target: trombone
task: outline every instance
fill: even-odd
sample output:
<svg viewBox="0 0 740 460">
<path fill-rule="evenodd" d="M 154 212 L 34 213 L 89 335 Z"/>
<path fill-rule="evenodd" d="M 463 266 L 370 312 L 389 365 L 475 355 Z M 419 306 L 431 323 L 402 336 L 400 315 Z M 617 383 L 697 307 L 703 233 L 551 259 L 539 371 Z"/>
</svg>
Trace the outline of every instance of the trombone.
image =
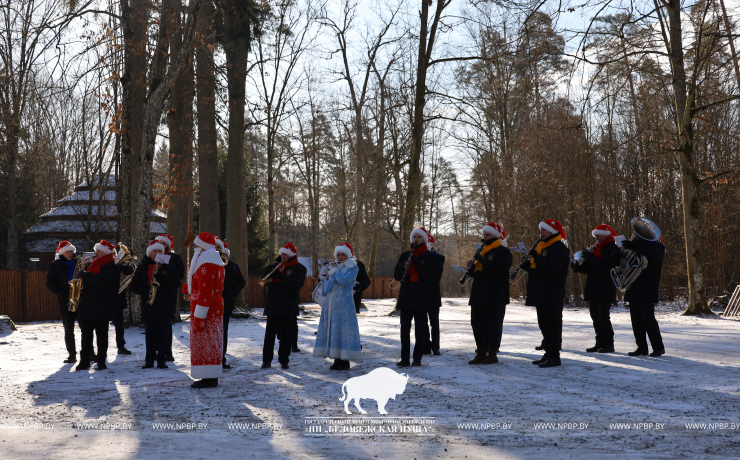
<svg viewBox="0 0 740 460">
<path fill-rule="evenodd" d="M 259 280 L 259 285 L 262 287 L 266 287 L 266 286 L 270 279 L 277 270 L 281 269 L 284 264 L 285 263 L 281 262 L 263 278 Z"/>
</svg>

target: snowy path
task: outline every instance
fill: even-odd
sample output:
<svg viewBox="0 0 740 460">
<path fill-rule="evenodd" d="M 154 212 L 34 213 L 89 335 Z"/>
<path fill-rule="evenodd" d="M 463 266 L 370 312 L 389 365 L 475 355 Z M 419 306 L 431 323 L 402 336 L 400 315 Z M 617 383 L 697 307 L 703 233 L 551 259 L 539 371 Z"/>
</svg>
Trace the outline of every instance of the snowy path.
<svg viewBox="0 0 740 460">
<path fill-rule="evenodd" d="M 394 368 L 399 357 L 398 318 L 385 316 L 392 307 L 391 301 L 365 301 L 371 311 L 359 315 L 366 360 L 343 374 L 329 371 L 329 363 L 310 356 L 319 317 L 310 315 L 300 320 L 300 353 L 291 355 L 291 369 L 260 370 L 264 322 L 254 318 L 230 322 L 229 361 L 235 365 L 215 389 L 195 391 L 189 388 L 188 322 L 177 324 L 176 365 L 167 370 L 143 369 L 144 334 L 135 328 L 125 331 L 133 356 L 109 356 L 108 371 L 72 372 L 73 366 L 61 362 L 65 358 L 62 323 L 36 323 L 20 325 L 17 332 L 0 334 L 0 458 L 159 458 L 164 455 L 188 458 L 483 458 L 556 458 L 611 459 L 740 458 L 740 320 L 685 317 L 669 305 L 661 308 L 658 317 L 668 354 L 662 358 L 628 357 L 625 352 L 635 349 L 627 309 L 612 309 L 617 354 L 590 354 L 582 351 L 593 344 L 593 332 L 587 310 L 567 310 L 564 314 L 563 367 L 543 370 L 529 363 L 539 356 L 533 347 L 541 341 L 534 310 L 514 302 L 507 311 L 499 365 L 468 366 L 474 347 L 466 299 L 446 299 L 441 314 L 443 356 L 424 356 L 423 367 L 403 369 L 411 377 L 404 393 L 387 404 L 388 417 L 435 417 L 433 434 L 333 434 L 316 436 L 305 433 L 307 417 L 347 417 L 339 398 L 343 381 L 383 366 Z M 374 400 L 361 400 L 368 417 L 379 417 Z M 718 424 L 709 429 L 688 429 L 690 423 Z M 474 424 L 489 424 L 487 429 L 475 428 Z M 159 423 L 181 423 L 160 428 Z M 110 344 L 116 340 L 111 326 Z"/>
</svg>

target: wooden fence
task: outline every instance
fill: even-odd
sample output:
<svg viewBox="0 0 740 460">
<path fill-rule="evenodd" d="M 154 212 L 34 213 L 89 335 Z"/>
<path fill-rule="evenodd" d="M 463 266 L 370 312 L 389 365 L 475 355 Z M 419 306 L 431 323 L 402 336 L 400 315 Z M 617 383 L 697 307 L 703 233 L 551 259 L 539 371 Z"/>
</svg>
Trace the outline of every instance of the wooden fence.
<svg viewBox="0 0 740 460">
<path fill-rule="evenodd" d="M 46 288 L 46 271 L 26 271 L 0 270 L 0 315 L 8 315 L 14 322 L 21 322 L 61 320 L 57 297 Z M 371 277 L 371 286 L 364 291 L 363 298 L 370 299 L 397 298 L 398 290 L 392 291 L 387 285 L 392 279 L 388 277 Z M 250 276 L 249 283 L 249 303 L 252 308 L 263 308 L 266 290 L 259 286 L 259 276 Z M 307 278 L 304 286 L 300 292 L 300 303 L 306 303 L 312 302 L 311 295 L 318 282 L 312 278 Z"/>
</svg>

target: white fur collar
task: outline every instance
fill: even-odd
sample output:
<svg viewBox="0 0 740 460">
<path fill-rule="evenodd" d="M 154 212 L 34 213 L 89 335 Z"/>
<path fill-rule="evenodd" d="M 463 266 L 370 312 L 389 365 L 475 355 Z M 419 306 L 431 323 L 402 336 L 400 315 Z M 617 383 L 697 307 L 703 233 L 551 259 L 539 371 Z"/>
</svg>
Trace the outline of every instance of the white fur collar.
<svg viewBox="0 0 740 460">
<path fill-rule="evenodd" d="M 224 266 L 223 262 L 220 257 L 219 253 L 213 248 L 204 251 L 200 248 L 196 248 L 194 252 L 194 259 L 191 264 L 188 274 L 188 293 L 192 294 L 192 281 L 193 275 L 202 264 L 211 263 L 218 266 Z"/>
<path fill-rule="evenodd" d="M 358 263 L 353 259 L 349 258 L 344 262 L 339 264 L 335 267 L 331 267 L 329 271 L 329 275 L 330 275 L 339 270 L 346 268 L 350 269 L 356 267 Z"/>
</svg>

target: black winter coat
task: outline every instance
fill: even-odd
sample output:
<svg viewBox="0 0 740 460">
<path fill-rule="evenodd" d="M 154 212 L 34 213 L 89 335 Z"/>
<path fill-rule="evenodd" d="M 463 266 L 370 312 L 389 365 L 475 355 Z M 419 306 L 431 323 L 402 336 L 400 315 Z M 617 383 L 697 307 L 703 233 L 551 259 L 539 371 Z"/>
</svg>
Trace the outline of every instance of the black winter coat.
<svg viewBox="0 0 740 460">
<path fill-rule="evenodd" d="M 540 307 L 562 307 L 564 303 L 566 283 L 569 271 L 570 251 L 561 240 L 542 250 L 542 254 L 531 257 L 537 266 L 531 269 L 528 263 L 523 268 L 529 273 L 527 285 L 527 296 L 525 305 Z M 543 241 L 546 242 L 558 235 L 556 234 Z"/>
<path fill-rule="evenodd" d="M 120 273 L 117 266 L 114 262 L 109 262 L 101 267 L 99 273 L 82 272 L 80 276 L 82 280 L 82 289 L 79 306 L 77 312 L 77 319 L 85 321 L 109 321 L 113 320 L 116 306 L 116 300 L 120 283 Z"/>
<path fill-rule="evenodd" d="M 372 284 L 367 272 L 366 268 L 363 262 L 356 260 L 358 267 L 358 273 L 356 279 L 356 283 L 360 283 L 354 288 L 356 288 L 353 296 L 357 296 L 362 297 L 362 292 L 368 288 Z"/>
<path fill-rule="evenodd" d="M 155 263 L 149 256 L 145 256 L 138 266 L 131 282 L 130 287 L 133 292 L 141 297 L 141 302 L 142 320 L 147 321 L 170 320 L 174 307 L 172 303 L 176 297 L 180 283 L 177 277 L 177 271 L 171 259 L 169 264 L 160 265 L 154 278 L 160 283 L 153 306 L 148 304 L 151 289 L 148 272 L 149 267 Z M 172 295 L 175 290 L 175 296 Z"/>
<path fill-rule="evenodd" d="M 583 251 L 585 259 L 581 266 L 572 261 L 571 266 L 574 272 L 587 275 L 586 285 L 584 291 L 584 300 L 588 302 L 601 302 L 611 304 L 616 303 L 616 288 L 611 278 L 610 270 L 615 265 L 612 259 L 612 254 L 620 251 L 615 242 L 610 242 L 601 248 L 601 258 L 588 251 Z"/>
<path fill-rule="evenodd" d="M 222 296 L 224 301 L 224 315 L 230 315 L 233 311 L 236 297 L 246 285 L 246 281 L 242 274 L 238 264 L 230 260 L 228 264 L 224 267 L 225 271 L 225 275 L 224 288 L 222 292 Z"/>
<path fill-rule="evenodd" d="M 49 265 L 46 281 L 46 286 L 53 294 L 57 296 L 59 305 L 60 313 L 68 312 L 68 299 L 69 295 L 68 272 L 68 268 L 61 257 Z"/>
<path fill-rule="evenodd" d="M 633 250 L 646 257 L 648 261 L 648 265 L 639 277 L 634 281 L 629 290 L 625 293 L 624 300 L 627 302 L 638 302 L 655 303 L 659 301 L 659 288 L 662 270 L 663 261 L 665 254 L 665 247 L 663 243 L 657 242 L 650 242 L 637 238 L 636 244 Z M 624 257 L 624 253 L 617 253 L 614 259 L 620 259 Z"/>
<path fill-rule="evenodd" d="M 437 272 L 437 279 L 434 285 L 434 298 L 432 304 L 432 308 L 442 306 L 441 286 L 440 286 L 443 273 L 445 260 L 445 256 L 437 253 L 432 253 L 436 256 Z"/>
<path fill-rule="evenodd" d="M 437 303 L 434 285 L 439 279 L 438 270 L 439 272 L 438 260 L 435 254 L 427 251 L 418 256 L 414 256 L 411 263 L 415 266 L 418 273 L 418 282 L 407 281 L 401 285 L 398 297 L 397 307 L 400 310 L 429 311 L 431 307 Z M 400 255 L 394 271 L 394 279 L 400 282 L 405 271 L 404 265 L 409 259 L 410 251 L 406 251 Z"/>
<path fill-rule="evenodd" d="M 283 274 L 278 270 L 274 273 L 271 279 L 277 279 L 277 282 L 268 282 L 266 303 L 264 311 L 265 316 L 281 319 L 288 319 L 295 318 L 299 312 L 299 298 L 300 290 L 305 283 L 307 268 L 299 263 L 285 269 Z M 270 266 L 263 275 L 266 276 L 279 262 Z M 295 255 L 289 262 L 295 259 Z"/>
<path fill-rule="evenodd" d="M 482 264 L 482 270 L 472 274 L 473 281 L 472 284 L 469 305 L 479 307 L 498 308 L 508 304 L 510 300 L 509 281 L 509 272 L 513 262 L 513 257 L 510 250 L 506 247 L 500 246 L 488 252 L 484 256 L 476 255 L 474 259 Z M 497 240 L 491 240 L 490 242 L 486 242 L 485 245 L 491 244 Z"/>
</svg>

